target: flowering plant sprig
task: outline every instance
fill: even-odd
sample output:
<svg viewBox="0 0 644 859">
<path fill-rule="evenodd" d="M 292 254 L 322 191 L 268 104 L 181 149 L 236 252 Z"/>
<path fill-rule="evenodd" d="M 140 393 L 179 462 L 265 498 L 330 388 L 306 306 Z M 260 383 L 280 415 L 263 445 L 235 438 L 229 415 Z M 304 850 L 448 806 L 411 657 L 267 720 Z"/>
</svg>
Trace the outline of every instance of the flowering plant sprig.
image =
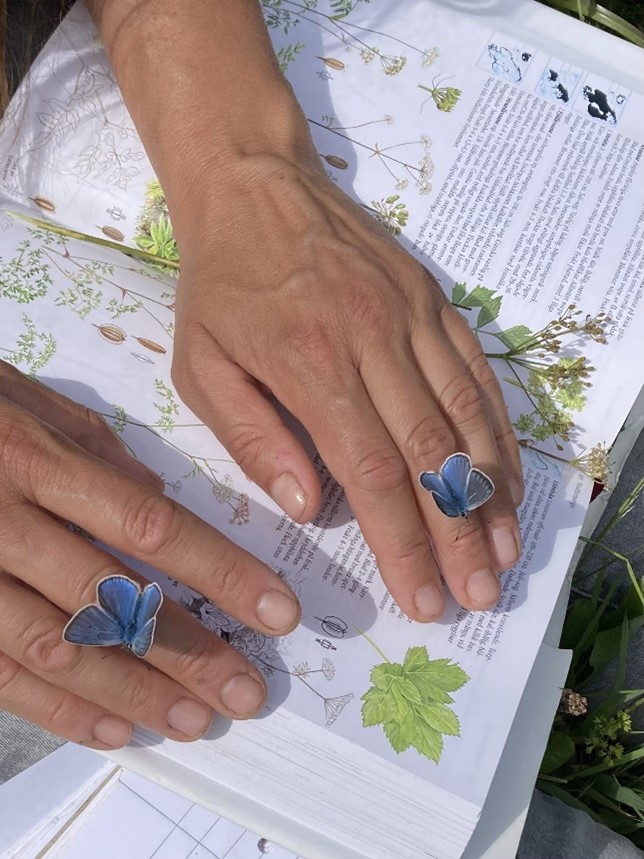
<svg viewBox="0 0 644 859">
<path fill-rule="evenodd" d="M 532 407 L 518 416 L 514 422 L 515 429 L 529 439 L 520 439 L 524 447 L 532 447 L 532 443 L 552 439 L 558 450 L 563 450 L 563 442 L 570 442 L 575 430 L 574 413 L 583 409 L 594 368 L 585 355 L 561 354 L 567 345 L 578 346 L 589 340 L 602 344 L 606 343 L 606 331 L 611 320 L 603 310 L 594 315 L 585 315 L 572 303 L 560 315 L 535 332 L 525 325 L 517 325 L 504 330 L 490 330 L 489 326 L 499 315 L 503 297 L 480 285 L 467 293 L 465 283 L 455 283 L 452 295 L 452 304 L 469 311 L 479 308 L 473 331 L 494 337 L 505 347 L 504 351 L 485 351 L 486 357 L 504 362 L 511 374 L 505 381 L 522 389 Z M 588 453 L 565 461 L 605 483 L 608 468 L 607 449 L 599 444 Z"/>
</svg>

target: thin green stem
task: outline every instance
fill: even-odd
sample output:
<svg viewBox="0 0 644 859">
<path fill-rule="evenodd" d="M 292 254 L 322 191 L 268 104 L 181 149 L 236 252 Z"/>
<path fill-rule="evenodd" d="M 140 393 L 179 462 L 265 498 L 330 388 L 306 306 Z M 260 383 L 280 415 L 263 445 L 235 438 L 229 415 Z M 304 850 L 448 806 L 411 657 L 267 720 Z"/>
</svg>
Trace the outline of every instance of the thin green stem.
<svg viewBox="0 0 644 859">
<path fill-rule="evenodd" d="M 356 627 L 356 629 L 360 635 L 362 635 L 368 642 L 377 652 L 382 658 L 385 662 L 390 663 L 390 661 L 382 651 L 368 635 L 362 630 Z"/>
</svg>

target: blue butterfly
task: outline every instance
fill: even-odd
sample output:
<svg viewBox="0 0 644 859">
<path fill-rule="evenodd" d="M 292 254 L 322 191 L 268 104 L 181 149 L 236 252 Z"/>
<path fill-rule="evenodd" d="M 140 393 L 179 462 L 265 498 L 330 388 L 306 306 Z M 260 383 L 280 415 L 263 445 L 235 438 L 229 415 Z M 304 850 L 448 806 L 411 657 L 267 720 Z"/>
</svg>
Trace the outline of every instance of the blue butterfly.
<svg viewBox="0 0 644 859">
<path fill-rule="evenodd" d="M 114 575 L 102 579 L 97 586 L 97 604 L 91 604 L 80 609 L 69 621 L 65 627 L 63 637 L 66 641 L 76 644 L 98 646 L 123 645 L 141 659 L 146 656 L 153 642 L 157 614 L 162 603 L 163 595 L 159 586 L 154 582 L 142 588 L 128 577 L 121 575 Z"/>
<path fill-rule="evenodd" d="M 467 519 L 468 513 L 484 504 L 495 492 L 494 483 L 484 472 L 472 466 L 470 457 L 464 453 L 455 453 L 445 460 L 438 473 L 429 471 L 420 473 L 419 479 L 422 486 L 431 493 L 437 505 L 443 514 L 453 518 L 461 516 Z"/>
</svg>

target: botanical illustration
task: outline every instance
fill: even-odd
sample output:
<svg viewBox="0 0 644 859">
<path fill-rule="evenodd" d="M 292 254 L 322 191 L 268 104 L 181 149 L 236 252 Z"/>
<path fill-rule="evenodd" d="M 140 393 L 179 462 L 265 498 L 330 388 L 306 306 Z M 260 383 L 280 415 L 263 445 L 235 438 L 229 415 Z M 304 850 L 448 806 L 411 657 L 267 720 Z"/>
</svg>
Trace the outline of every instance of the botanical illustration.
<svg viewBox="0 0 644 859">
<path fill-rule="evenodd" d="M 415 749 L 417 753 L 436 763 L 440 761 L 443 749 L 443 736 L 460 737 L 460 724 L 456 715 L 449 705 L 453 703 L 452 693 L 463 687 L 470 678 L 457 664 L 448 659 L 430 660 L 425 646 L 409 647 L 402 664 L 386 661 L 372 668 L 370 678 L 372 685 L 362 697 L 362 723 L 365 728 L 380 725 L 392 749 L 398 754 L 410 748 Z"/>
<path fill-rule="evenodd" d="M 323 657 L 318 665 L 311 665 L 305 661 L 295 661 L 290 669 L 285 663 L 289 656 L 290 644 L 289 637 L 278 640 L 236 622 L 204 597 L 184 587 L 181 602 L 187 610 L 203 624 L 221 637 L 257 666 L 267 678 L 277 673 L 290 676 L 319 700 L 321 708 L 320 714 L 326 727 L 331 727 L 354 697 L 353 692 L 330 694 L 320 691 L 320 685 L 330 683 L 335 679 L 336 669 L 334 663 L 329 657 Z M 278 574 L 286 581 L 298 596 L 302 583 L 298 571 L 277 570 Z"/>
<path fill-rule="evenodd" d="M 560 452 L 564 449 L 562 443 L 571 441 L 575 434 L 574 413 L 583 409 L 594 368 L 580 351 L 584 343 L 590 341 L 606 345 L 606 333 L 610 320 L 603 310 L 593 316 L 585 314 L 573 304 L 535 333 L 525 324 L 498 330 L 490 327 L 500 314 L 503 296 L 479 284 L 468 293 L 466 283 L 460 282 L 453 286 L 452 303 L 467 312 L 469 324 L 480 338 L 493 337 L 504 347 L 502 351 L 488 350 L 484 341 L 485 354 L 490 359 L 503 362 L 510 375 L 504 377 L 505 381 L 521 389 L 527 400 L 526 410 L 513 420 L 521 446 L 535 450 L 535 443 L 551 440 Z M 602 484 L 608 479 L 608 449 L 599 444 L 590 451 L 567 461 Z"/>
<path fill-rule="evenodd" d="M 158 180 L 152 180 L 148 185 L 146 189 L 145 203 L 137 222 L 137 233 L 134 238 L 135 244 L 144 251 L 162 259 L 172 262 L 178 262 L 179 258 L 178 250 L 169 215 L 164 193 Z M 158 268 L 168 274 L 176 274 L 177 270 L 173 267 L 158 262 Z"/>
</svg>

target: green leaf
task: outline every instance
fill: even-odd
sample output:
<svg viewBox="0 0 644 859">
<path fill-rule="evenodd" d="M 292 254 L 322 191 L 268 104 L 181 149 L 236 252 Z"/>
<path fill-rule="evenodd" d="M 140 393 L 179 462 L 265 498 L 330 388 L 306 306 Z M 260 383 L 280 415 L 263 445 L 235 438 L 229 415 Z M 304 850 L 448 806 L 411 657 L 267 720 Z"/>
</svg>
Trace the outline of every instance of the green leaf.
<svg viewBox="0 0 644 859">
<path fill-rule="evenodd" d="M 408 649 L 403 664 L 387 662 L 373 667 L 370 674 L 373 685 L 362 697 L 362 722 L 364 727 L 371 727 L 382 723 L 384 734 L 397 754 L 412 746 L 420 754 L 438 763 L 443 747 L 442 735 L 459 736 L 460 728 L 458 717 L 445 705 L 453 701 L 447 691 L 456 691 L 469 680 L 468 675 L 449 659 L 430 660 L 426 648 L 419 646 Z"/>
<path fill-rule="evenodd" d="M 364 727 L 374 726 L 382 723 L 391 717 L 389 701 L 385 693 L 376 688 L 372 687 L 362 696 L 363 705 L 361 711 L 362 719 L 362 723 Z"/>
<path fill-rule="evenodd" d="M 483 306 L 479 312 L 476 325 L 477 328 L 481 328 L 493 321 L 497 318 L 500 311 L 502 300 L 502 296 L 498 296 Z"/>
<path fill-rule="evenodd" d="M 442 734 L 453 736 L 460 736 L 460 724 L 458 719 L 454 712 L 443 704 L 437 703 L 432 703 L 415 707 L 415 710 L 419 718 L 426 722 L 428 726 Z"/>
<path fill-rule="evenodd" d="M 579 599 L 570 606 L 567 613 L 563 628 L 560 647 L 563 649 L 576 649 L 584 631 L 587 629 L 593 620 L 596 610 L 591 600 L 585 599 Z"/>
<path fill-rule="evenodd" d="M 423 719 L 418 719 L 413 723 L 410 744 L 421 754 L 434 762 L 438 763 L 442 754 L 443 744 L 441 733 L 430 726 Z"/>
<path fill-rule="evenodd" d="M 494 299 L 494 290 L 478 285 L 464 298 L 461 303 L 470 307 L 483 307 L 489 304 Z"/>
<path fill-rule="evenodd" d="M 515 349 L 523 345 L 533 337 L 533 333 L 530 328 L 524 325 L 517 325 L 498 332 L 494 332 L 494 336 L 502 342 L 509 349 Z"/>
<path fill-rule="evenodd" d="M 466 294 L 466 284 L 463 282 L 455 283 L 453 287 L 451 300 L 453 304 L 462 304 Z"/>
<path fill-rule="evenodd" d="M 590 664 L 595 670 L 606 665 L 620 654 L 622 647 L 622 622 L 617 626 L 597 633 L 589 659 Z M 644 616 L 640 616 L 627 621 L 628 627 L 624 633 L 627 637 L 627 641 L 630 641 L 633 637 L 644 625 Z"/>
<path fill-rule="evenodd" d="M 544 756 L 541 766 L 541 772 L 548 774 L 558 769 L 570 760 L 574 755 L 576 750 L 575 743 L 569 735 L 561 731 L 553 730 L 550 735 Z"/>
<path fill-rule="evenodd" d="M 409 703 L 420 705 L 422 701 L 421 695 L 418 689 L 411 680 L 402 678 L 402 679 L 395 681 L 395 691 L 403 696 Z"/>
<path fill-rule="evenodd" d="M 399 754 L 409 748 L 412 744 L 412 740 L 409 734 L 409 724 L 404 725 L 396 721 L 389 721 L 383 724 L 384 733 L 393 749 Z"/>
<path fill-rule="evenodd" d="M 644 798 L 634 790 L 628 787 L 620 785 L 616 777 L 612 775 L 603 775 L 598 777 L 595 782 L 594 786 L 598 791 L 616 802 L 630 807 L 637 811 L 644 812 Z"/>
<path fill-rule="evenodd" d="M 371 674 L 371 681 L 374 685 L 383 690 L 387 690 L 391 685 L 393 677 L 400 677 L 402 674 L 402 666 L 395 663 L 385 663 L 373 667 Z"/>
</svg>

